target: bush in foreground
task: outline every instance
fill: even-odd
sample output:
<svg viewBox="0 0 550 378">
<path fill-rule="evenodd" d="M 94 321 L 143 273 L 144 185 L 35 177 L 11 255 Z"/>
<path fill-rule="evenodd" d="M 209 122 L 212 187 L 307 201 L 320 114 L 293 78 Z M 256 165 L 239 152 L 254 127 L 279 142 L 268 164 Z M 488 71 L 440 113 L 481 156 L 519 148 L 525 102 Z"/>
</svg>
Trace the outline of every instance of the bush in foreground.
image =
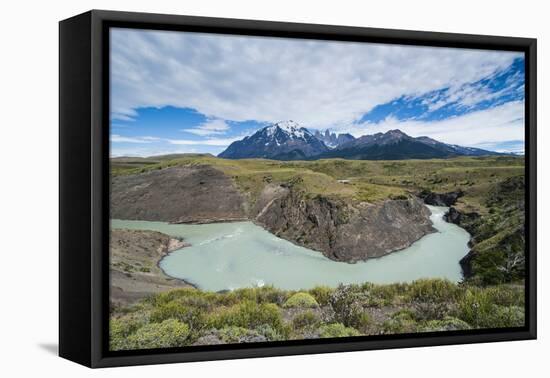
<svg viewBox="0 0 550 378">
<path fill-rule="evenodd" d="M 123 346 L 116 349 L 143 349 L 166 348 L 184 346 L 188 344 L 190 335 L 190 331 L 188 325 L 172 318 L 159 323 L 150 323 L 140 328 L 125 339 L 120 339 L 116 341 L 117 346 Z"/>
<path fill-rule="evenodd" d="M 319 333 L 320 337 L 327 338 L 347 337 L 354 336 L 358 336 L 361 334 L 355 329 L 350 327 L 346 327 L 346 326 L 340 323 L 333 323 L 331 324 L 324 325 L 319 328 Z"/>
<path fill-rule="evenodd" d="M 307 293 L 303 292 L 299 292 L 294 294 L 284 303 L 283 307 L 288 308 L 294 308 L 298 307 L 303 308 L 314 308 L 319 306 L 315 298 L 311 295 Z"/>
<path fill-rule="evenodd" d="M 280 311 L 277 305 L 270 303 L 266 303 L 258 304 L 249 300 L 246 300 L 241 303 L 228 308 L 221 308 L 210 316 L 208 323 L 209 327 L 220 329 L 229 326 L 233 326 L 252 329 L 267 325 L 277 332 L 284 333 L 285 329 Z"/>
<path fill-rule="evenodd" d="M 443 280 L 420 280 L 410 283 L 380 285 L 369 283 L 358 285 L 342 285 L 337 288 L 319 287 L 300 292 L 288 291 L 270 287 L 242 289 L 224 293 L 205 292 L 195 289 L 179 289 L 155 295 L 131 306 L 111 307 L 110 338 L 110 350 L 142 349 L 192 345 L 259 342 L 326 337 L 339 337 L 424 332 L 439 332 L 483 328 L 519 327 L 524 325 L 524 290 L 521 284 L 508 284 L 489 287 L 479 287 L 469 284 L 456 284 Z"/>
</svg>

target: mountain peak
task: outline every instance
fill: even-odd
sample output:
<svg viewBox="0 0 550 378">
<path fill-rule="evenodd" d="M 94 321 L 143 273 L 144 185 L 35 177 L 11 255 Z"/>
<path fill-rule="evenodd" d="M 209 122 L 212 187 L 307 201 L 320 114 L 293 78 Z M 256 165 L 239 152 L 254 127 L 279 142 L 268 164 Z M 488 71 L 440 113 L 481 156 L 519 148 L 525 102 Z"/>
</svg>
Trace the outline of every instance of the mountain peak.
<svg viewBox="0 0 550 378">
<path fill-rule="evenodd" d="M 322 141 L 326 146 L 332 149 L 337 147 L 343 144 L 354 140 L 355 139 L 352 135 L 347 133 L 339 134 L 332 132 L 327 128 L 324 133 L 316 129 L 314 136 L 318 139 Z"/>
<path fill-rule="evenodd" d="M 284 160 L 301 159 L 319 154 L 329 149 L 311 133 L 311 132 L 294 121 L 289 120 L 275 123 L 261 129 L 252 135 L 240 141 L 233 142 L 229 147 L 218 156 L 226 158 L 268 158 Z"/>
<path fill-rule="evenodd" d="M 306 134 L 312 134 L 306 128 L 302 127 L 296 122 L 292 120 L 283 121 L 277 122 L 271 125 L 264 128 L 270 136 L 274 134 L 279 130 L 280 130 L 286 134 L 291 138 L 298 138 L 303 139 Z"/>
<path fill-rule="evenodd" d="M 393 135 L 397 135 L 408 136 L 407 134 L 398 129 L 391 129 L 393 130 L 388 130 L 385 134 Z"/>
</svg>

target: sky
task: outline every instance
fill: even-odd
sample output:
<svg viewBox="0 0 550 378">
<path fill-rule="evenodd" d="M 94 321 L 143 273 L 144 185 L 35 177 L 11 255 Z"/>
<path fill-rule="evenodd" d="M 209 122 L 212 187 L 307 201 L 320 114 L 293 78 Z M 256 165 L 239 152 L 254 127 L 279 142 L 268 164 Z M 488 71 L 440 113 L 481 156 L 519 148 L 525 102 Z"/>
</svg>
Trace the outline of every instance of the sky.
<svg viewBox="0 0 550 378">
<path fill-rule="evenodd" d="M 397 128 L 412 136 L 428 136 L 443 142 L 504 152 L 524 152 L 524 90 L 525 74 L 523 53 L 498 51 L 276 38 L 114 28 L 111 32 L 110 70 L 111 74 L 111 156 L 150 156 L 171 153 L 220 153 L 230 144 L 274 122 L 292 120 L 313 131 L 327 129 L 337 133 L 350 133 L 356 137 Z"/>
</svg>

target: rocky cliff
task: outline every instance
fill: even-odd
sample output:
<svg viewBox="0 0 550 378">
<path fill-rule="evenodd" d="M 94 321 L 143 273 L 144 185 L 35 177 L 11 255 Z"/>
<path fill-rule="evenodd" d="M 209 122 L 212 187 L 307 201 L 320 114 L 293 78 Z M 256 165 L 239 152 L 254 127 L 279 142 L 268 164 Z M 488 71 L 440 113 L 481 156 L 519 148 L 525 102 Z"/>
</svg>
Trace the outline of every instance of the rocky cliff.
<svg viewBox="0 0 550 378">
<path fill-rule="evenodd" d="M 444 206 L 448 207 L 454 205 L 460 197 L 464 196 L 464 192 L 460 190 L 451 192 L 444 193 L 440 193 L 428 191 L 422 191 L 418 196 L 423 199 L 425 203 L 430 205 L 437 206 Z"/>
<path fill-rule="evenodd" d="M 430 212 L 419 199 L 413 198 L 402 200 L 388 200 L 375 204 L 346 201 L 317 196 L 312 197 L 292 189 L 278 188 L 271 186 L 263 190 L 274 194 L 272 199 L 268 201 L 264 192 L 258 201 L 264 205 L 255 218 L 255 221 L 274 234 L 299 245 L 322 252 L 326 257 L 337 261 L 354 262 L 382 256 L 407 247 L 425 235 L 435 231 L 429 218 Z"/>
</svg>

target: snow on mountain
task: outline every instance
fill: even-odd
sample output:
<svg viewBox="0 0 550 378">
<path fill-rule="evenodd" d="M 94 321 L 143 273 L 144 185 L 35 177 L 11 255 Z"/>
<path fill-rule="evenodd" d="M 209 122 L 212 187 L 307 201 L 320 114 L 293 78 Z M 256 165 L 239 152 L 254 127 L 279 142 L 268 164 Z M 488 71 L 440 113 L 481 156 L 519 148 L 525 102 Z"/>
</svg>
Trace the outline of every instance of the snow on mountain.
<svg viewBox="0 0 550 378">
<path fill-rule="evenodd" d="M 425 136 L 417 137 L 412 137 L 397 129 L 382 133 L 378 133 L 370 135 L 365 135 L 349 142 L 343 144 L 334 149 L 319 156 L 319 158 L 341 158 L 363 160 L 391 160 L 414 159 L 446 158 L 460 156 L 473 156 L 498 155 L 498 153 L 471 147 L 464 147 L 456 145 L 447 144 Z"/>
<path fill-rule="evenodd" d="M 328 129 L 323 133 L 319 132 L 321 131 L 316 131 L 314 135 L 319 140 L 323 141 L 326 146 L 332 149 L 337 147 L 342 144 L 346 143 L 355 139 L 352 135 L 347 133 L 341 134 L 331 133 Z"/>
<path fill-rule="evenodd" d="M 302 159 L 319 154 L 328 150 L 324 143 L 316 138 L 310 131 L 300 125 L 296 122 L 290 120 L 275 123 L 259 130 L 254 134 L 239 141 L 234 142 L 224 151 L 218 156 L 224 158 L 236 159 L 245 158 L 265 158 L 285 160 L 291 160 Z"/>
<path fill-rule="evenodd" d="M 323 134 L 318 131 L 314 134 L 294 121 L 285 121 L 272 124 L 241 140 L 232 143 L 219 157 L 232 159 L 251 158 L 263 158 L 283 160 L 293 160 L 327 158 L 338 158 L 368 160 L 388 160 L 445 158 L 460 156 L 472 156 L 499 155 L 499 153 L 476 148 L 447 144 L 425 136 L 417 137 L 412 137 L 397 129 L 356 138 L 348 134 L 337 135 L 328 131 Z"/>
</svg>

